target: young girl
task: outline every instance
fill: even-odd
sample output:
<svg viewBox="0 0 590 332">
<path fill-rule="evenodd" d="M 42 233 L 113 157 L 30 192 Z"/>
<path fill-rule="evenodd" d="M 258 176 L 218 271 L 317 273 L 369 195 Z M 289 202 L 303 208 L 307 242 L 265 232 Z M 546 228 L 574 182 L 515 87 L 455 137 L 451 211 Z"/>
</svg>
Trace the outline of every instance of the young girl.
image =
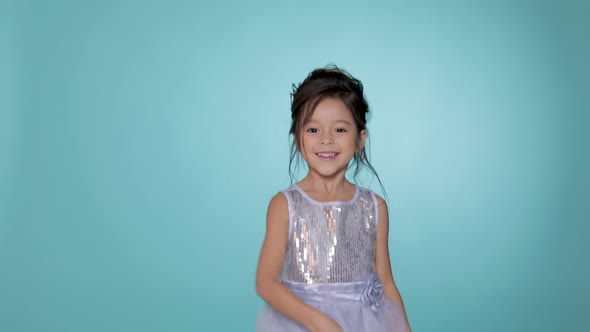
<svg viewBox="0 0 590 332">
<path fill-rule="evenodd" d="M 301 181 L 274 196 L 268 207 L 265 239 L 261 250 L 256 277 L 256 292 L 267 303 L 258 314 L 256 332 L 294 332 L 298 331 L 327 332 L 343 331 L 348 332 L 411 332 L 401 297 L 392 276 L 388 246 L 388 212 L 384 200 L 373 192 L 350 183 L 345 176 L 352 159 L 355 166 L 355 178 L 358 173 L 360 164 L 365 165 L 379 179 L 367 158 L 364 145 L 367 137 L 366 120 L 368 105 L 364 98 L 362 83 L 346 72 L 336 67 L 314 70 L 292 93 L 292 123 L 290 132 L 293 136 L 290 166 L 299 152 L 308 166 L 308 173 Z"/>
</svg>

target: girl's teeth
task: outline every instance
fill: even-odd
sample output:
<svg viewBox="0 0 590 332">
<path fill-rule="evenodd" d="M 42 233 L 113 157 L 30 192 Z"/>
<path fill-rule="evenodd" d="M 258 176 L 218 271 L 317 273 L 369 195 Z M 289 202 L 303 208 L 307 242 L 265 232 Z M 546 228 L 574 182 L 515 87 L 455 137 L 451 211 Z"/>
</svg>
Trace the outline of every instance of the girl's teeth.
<svg viewBox="0 0 590 332">
<path fill-rule="evenodd" d="M 337 154 L 333 153 L 327 154 L 318 153 L 319 156 L 321 157 L 330 158 L 335 156 Z"/>
</svg>

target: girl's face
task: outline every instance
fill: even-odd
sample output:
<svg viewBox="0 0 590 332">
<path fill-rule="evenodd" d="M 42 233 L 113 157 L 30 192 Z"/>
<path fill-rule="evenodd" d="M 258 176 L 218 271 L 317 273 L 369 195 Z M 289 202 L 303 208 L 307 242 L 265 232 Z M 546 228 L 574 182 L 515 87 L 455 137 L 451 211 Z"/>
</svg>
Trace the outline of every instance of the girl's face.
<svg viewBox="0 0 590 332">
<path fill-rule="evenodd" d="M 331 178 L 340 175 L 344 176 L 348 166 L 355 153 L 361 150 L 364 146 L 367 131 L 363 130 L 359 133 L 350 110 L 338 99 L 334 98 L 326 98 L 319 103 L 313 112 L 310 121 L 303 126 L 299 148 L 300 151 L 309 168 L 309 171 L 326 178 Z"/>
</svg>

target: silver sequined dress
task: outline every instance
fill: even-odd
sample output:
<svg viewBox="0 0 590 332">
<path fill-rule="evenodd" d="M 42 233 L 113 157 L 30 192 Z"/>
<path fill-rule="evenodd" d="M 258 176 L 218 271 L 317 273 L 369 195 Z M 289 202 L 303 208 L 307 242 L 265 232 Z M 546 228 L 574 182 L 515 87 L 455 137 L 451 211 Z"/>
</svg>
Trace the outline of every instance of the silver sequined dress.
<svg viewBox="0 0 590 332">
<path fill-rule="evenodd" d="M 287 197 L 289 212 L 289 238 L 281 275 L 281 282 L 303 300 L 326 314 L 338 323 L 345 332 L 405 332 L 406 328 L 405 321 L 398 305 L 383 296 L 381 284 L 375 272 L 375 243 L 378 221 L 378 212 L 376 196 L 372 191 L 357 186 L 354 197 L 350 201 L 318 202 L 311 198 L 296 184 L 281 192 Z M 265 304 L 258 314 L 256 332 L 301 332 L 309 330 Z"/>
</svg>

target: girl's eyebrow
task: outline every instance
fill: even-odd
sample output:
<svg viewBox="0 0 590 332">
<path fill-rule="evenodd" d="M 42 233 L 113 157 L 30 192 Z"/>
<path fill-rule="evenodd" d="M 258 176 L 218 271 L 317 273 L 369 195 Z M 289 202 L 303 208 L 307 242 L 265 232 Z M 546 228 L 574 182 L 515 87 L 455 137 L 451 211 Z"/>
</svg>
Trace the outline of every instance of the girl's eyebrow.
<svg viewBox="0 0 590 332">
<path fill-rule="evenodd" d="M 345 120 L 338 120 L 335 122 L 339 122 L 344 123 L 348 125 L 352 126 L 352 125 L 349 121 Z"/>
<path fill-rule="evenodd" d="M 342 119 L 340 120 L 335 120 L 334 123 L 342 123 L 346 124 L 350 126 L 352 126 L 352 124 L 347 120 Z M 318 123 L 321 121 L 310 119 L 306 124 L 314 123 Z"/>
</svg>

